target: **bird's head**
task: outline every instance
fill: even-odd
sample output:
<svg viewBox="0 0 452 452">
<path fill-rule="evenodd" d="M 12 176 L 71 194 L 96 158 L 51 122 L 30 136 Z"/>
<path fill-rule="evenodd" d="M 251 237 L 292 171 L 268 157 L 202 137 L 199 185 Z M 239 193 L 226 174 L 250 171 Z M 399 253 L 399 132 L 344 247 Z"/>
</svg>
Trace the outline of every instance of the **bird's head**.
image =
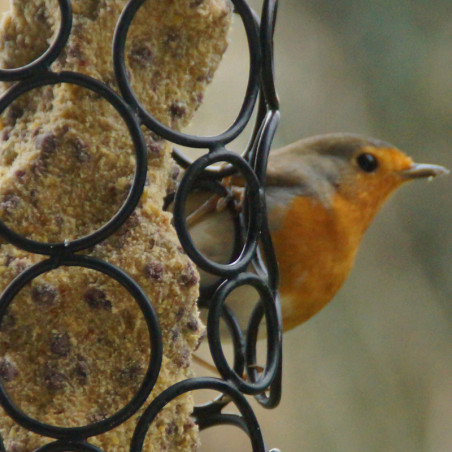
<svg viewBox="0 0 452 452">
<path fill-rule="evenodd" d="M 279 186 L 298 187 L 305 194 L 313 197 L 324 203 L 326 207 L 331 206 L 338 200 L 346 202 L 363 216 L 363 223 L 368 224 L 390 194 L 405 182 L 420 178 L 430 178 L 449 173 L 447 169 L 438 165 L 414 163 L 412 159 L 391 144 L 378 140 L 351 134 L 329 134 L 301 140 L 275 153 L 272 157 L 269 178 L 270 185 L 276 181 Z"/>
</svg>

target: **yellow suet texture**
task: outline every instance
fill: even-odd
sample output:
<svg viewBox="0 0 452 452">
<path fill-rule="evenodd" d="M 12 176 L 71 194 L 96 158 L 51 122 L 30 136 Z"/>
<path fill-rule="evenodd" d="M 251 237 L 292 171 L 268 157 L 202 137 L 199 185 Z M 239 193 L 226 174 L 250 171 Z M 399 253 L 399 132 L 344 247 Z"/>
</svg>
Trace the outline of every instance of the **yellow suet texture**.
<svg viewBox="0 0 452 452">
<path fill-rule="evenodd" d="M 132 297 L 119 285 L 99 272 L 78 268 L 63 267 L 40 276 L 21 291 L 14 301 L 1 325 L 0 342 L 0 373 L 8 392 L 24 412 L 42 422 L 62 426 L 79 426 L 99 421 L 113 414 L 128 402 L 139 386 L 146 371 L 149 355 L 149 337 L 144 319 Z M 73 239 L 88 234 L 109 220 L 125 199 L 133 177 L 135 162 L 132 143 L 126 125 L 111 105 L 94 93 L 75 85 L 61 84 L 33 90 L 21 97 L 1 115 L 0 186 L 0 216 L 10 228 L 36 240 L 54 242 Z M 173 176 L 169 144 L 144 130 L 149 161 L 147 185 L 136 211 L 119 231 L 88 252 L 123 268 L 143 288 L 158 313 L 163 336 L 164 356 L 161 373 L 150 398 L 172 384 L 190 376 L 191 353 L 197 346 L 203 331 L 195 303 L 198 293 L 198 276 L 196 270 L 182 251 L 168 213 L 161 211 L 162 201 Z M 230 3 L 223 0 L 147 0 L 137 13 L 127 38 L 126 63 L 131 83 L 142 105 L 164 123 L 178 130 L 188 122 L 201 102 L 204 89 L 212 77 L 226 48 L 231 12 Z M 73 0 L 73 32 L 64 50 L 52 66 L 55 71 L 68 70 L 88 74 L 117 90 L 111 58 L 111 45 L 114 27 L 126 0 Z M 43 53 L 54 37 L 59 21 L 59 8 L 55 0 L 20 0 L 13 2 L 11 11 L 4 16 L 0 32 L 0 65 L 4 68 L 14 68 L 28 63 Z M 193 400 L 188 396 L 177 399 L 151 426 L 144 451 L 195 450 L 199 441 L 196 427 L 190 419 Z M 21 251 L 2 241 L 0 248 L 0 285 L 2 289 L 21 271 L 43 258 Z M 0 417 L 0 428 L 7 450 L 31 451 L 49 440 L 27 432 L 2 413 Z M 124 424 L 90 441 L 105 451 L 127 451 L 136 421 L 136 416 Z"/>
</svg>

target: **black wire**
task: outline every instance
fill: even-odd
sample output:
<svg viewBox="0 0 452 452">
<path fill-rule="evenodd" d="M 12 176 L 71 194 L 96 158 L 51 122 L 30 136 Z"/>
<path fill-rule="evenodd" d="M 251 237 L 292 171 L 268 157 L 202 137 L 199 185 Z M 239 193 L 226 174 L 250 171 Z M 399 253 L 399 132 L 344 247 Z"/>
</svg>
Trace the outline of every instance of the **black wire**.
<svg viewBox="0 0 452 452">
<path fill-rule="evenodd" d="M 42 274 L 62 266 L 87 268 L 101 272 L 116 280 L 134 297 L 142 312 L 147 324 L 150 340 L 150 358 L 147 371 L 139 389 L 126 406 L 111 416 L 101 421 L 80 427 L 58 427 L 42 423 L 30 417 L 19 408 L 9 396 L 0 380 L 0 402 L 5 411 L 21 426 L 40 435 L 67 440 L 79 440 L 107 432 L 128 419 L 143 405 L 155 384 L 159 374 L 162 358 L 162 343 L 161 334 L 157 317 L 152 305 L 139 285 L 126 273 L 110 263 L 97 258 L 75 254 L 69 254 L 55 258 L 51 258 L 40 262 L 23 271 L 11 281 L 3 293 L 0 300 L 0 324 L 10 304 L 21 289 L 35 278 Z"/>
</svg>

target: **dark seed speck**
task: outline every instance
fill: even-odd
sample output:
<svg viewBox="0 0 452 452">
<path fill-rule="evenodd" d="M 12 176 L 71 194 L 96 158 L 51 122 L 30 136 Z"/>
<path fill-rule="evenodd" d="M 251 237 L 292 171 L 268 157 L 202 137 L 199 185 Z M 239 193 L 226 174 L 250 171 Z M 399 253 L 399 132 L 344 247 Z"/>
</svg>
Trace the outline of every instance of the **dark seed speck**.
<svg viewBox="0 0 452 452">
<path fill-rule="evenodd" d="M 182 319 L 186 312 L 186 309 L 184 307 L 180 307 L 176 313 L 176 320 L 179 321 Z"/>
<path fill-rule="evenodd" d="M 199 279 L 199 278 L 194 269 L 192 265 L 188 265 L 186 269 L 185 273 L 181 274 L 178 279 L 179 284 L 184 287 L 190 287 L 198 283 Z"/>
<path fill-rule="evenodd" d="M 120 383 L 124 384 L 128 384 L 136 382 L 140 376 L 142 370 L 140 365 L 138 364 L 134 364 L 132 365 L 127 367 L 119 371 L 118 380 L 119 378 Z"/>
<path fill-rule="evenodd" d="M 180 333 L 178 329 L 174 328 L 171 331 L 171 338 L 172 342 L 174 342 L 180 337 Z"/>
<path fill-rule="evenodd" d="M 62 357 L 66 356 L 70 353 L 72 346 L 70 340 L 69 334 L 65 332 L 66 333 L 53 333 L 50 339 L 50 351 L 55 355 Z"/>
<path fill-rule="evenodd" d="M 45 7 L 41 5 L 42 6 L 38 7 L 35 13 L 34 18 L 39 22 L 45 22 L 46 20 L 46 9 Z"/>
<path fill-rule="evenodd" d="M 79 137 L 75 137 L 70 141 L 72 148 L 74 157 L 75 157 L 79 162 L 84 163 L 90 160 L 91 156 L 89 151 L 89 147 L 87 143 L 80 138 Z"/>
<path fill-rule="evenodd" d="M 7 332 L 11 330 L 16 324 L 16 320 L 15 315 L 9 312 L 6 312 L 6 313 L 1 320 L 0 327 L 0 331 L 5 332 Z"/>
<path fill-rule="evenodd" d="M 0 208 L 1 206 L 2 211 L 8 213 L 18 207 L 20 203 L 20 197 L 13 193 L 9 193 L 5 195 L 4 195 L 3 199 L 0 203 Z"/>
<path fill-rule="evenodd" d="M 47 132 L 38 135 L 35 139 L 35 144 L 36 148 L 40 150 L 43 158 L 47 158 L 56 150 L 57 144 L 57 140 L 55 135 L 51 133 Z"/>
<path fill-rule="evenodd" d="M 1 138 L 3 141 L 7 141 L 10 137 L 12 131 L 12 127 L 4 127 L 2 130 L 1 134 Z"/>
<path fill-rule="evenodd" d="M 199 324 L 197 320 L 193 318 L 188 322 L 187 322 L 186 326 L 190 331 L 194 331 L 195 332 L 198 330 Z"/>
<path fill-rule="evenodd" d="M 138 215 L 134 212 L 133 212 L 126 221 L 125 224 L 126 228 L 128 229 L 132 229 L 136 227 L 140 224 L 140 219 Z"/>
<path fill-rule="evenodd" d="M 153 52 L 149 45 L 144 44 L 138 46 L 131 50 L 129 57 L 131 61 L 141 66 L 143 66 L 152 62 L 153 56 Z"/>
<path fill-rule="evenodd" d="M 89 372 L 89 368 L 88 364 L 83 356 L 79 355 L 77 357 L 77 363 L 75 364 L 74 371 L 75 376 L 80 384 L 86 384 Z"/>
<path fill-rule="evenodd" d="M 48 366 L 44 371 L 44 375 L 43 376 L 45 384 L 48 390 L 53 391 L 61 390 L 65 387 L 67 380 L 66 376 L 61 372 L 52 366 Z"/>
<path fill-rule="evenodd" d="M 181 350 L 179 355 L 176 359 L 176 365 L 178 365 L 180 367 L 185 368 L 189 366 L 190 362 L 190 353 L 188 349 L 185 348 Z"/>
<path fill-rule="evenodd" d="M 174 422 L 176 421 L 171 421 L 166 428 L 166 434 L 169 436 L 174 435 L 177 431 L 177 424 Z"/>
<path fill-rule="evenodd" d="M 164 273 L 164 268 L 162 264 L 158 262 L 149 262 L 145 267 L 145 272 L 148 277 L 153 280 L 157 281 L 162 280 Z"/>
<path fill-rule="evenodd" d="M 72 44 L 68 46 L 67 52 L 67 56 L 75 59 L 80 60 L 82 57 L 82 51 L 80 45 L 77 43 L 72 43 Z"/>
<path fill-rule="evenodd" d="M 171 115 L 173 119 L 179 119 L 183 117 L 184 117 L 187 112 L 186 106 L 178 102 L 173 102 L 170 107 L 169 109 Z"/>
<path fill-rule="evenodd" d="M 3 359 L 0 359 L 0 378 L 5 381 L 9 382 L 15 379 L 19 373 L 15 365 L 5 358 L 1 358 Z"/>
<path fill-rule="evenodd" d="M 21 106 L 14 104 L 13 104 L 8 108 L 7 119 L 9 124 L 14 125 L 15 125 L 16 121 L 24 114 L 24 110 Z"/>
<path fill-rule="evenodd" d="M 42 284 L 36 285 L 31 289 L 31 297 L 33 301 L 38 305 L 45 308 L 53 306 L 59 293 L 57 288 L 50 284 L 44 283 L 46 284 Z"/>
<path fill-rule="evenodd" d="M 23 180 L 24 179 L 26 175 L 26 171 L 22 170 L 17 170 L 15 173 L 15 177 L 20 180 Z"/>
<path fill-rule="evenodd" d="M 95 309 L 99 309 L 101 308 L 105 310 L 111 311 L 112 307 L 112 303 L 106 296 L 105 292 L 100 289 L 96 288 L 90 288 L 84 295 L 84 300 L 91 308 Z"/>
<path fill-rule="evenodd" d="M 163 151 L 164 147 L 163 142 L 159 141 L 155 141 L 152 137 L 148 136 L 146 139 L 146 145 L 148 157 L 149 162 L 150 161 L 154 160 L 159 159 L 163 156 Z"/>
</svg>

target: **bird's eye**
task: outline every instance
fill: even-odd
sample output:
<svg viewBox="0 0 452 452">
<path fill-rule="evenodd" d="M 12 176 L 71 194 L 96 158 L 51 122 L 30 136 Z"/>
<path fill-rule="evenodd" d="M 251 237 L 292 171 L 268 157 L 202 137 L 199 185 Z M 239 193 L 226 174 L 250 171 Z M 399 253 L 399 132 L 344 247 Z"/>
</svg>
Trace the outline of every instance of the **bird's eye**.
<svg viewBox="0 0 452 452">
<path fill-rule="evenodd" d="M 372 154 L 368 153 L 362 153 L 357 156 L 357 162 L 360 168 L 364 171 L 369 173 L 375 171 L 378 167 L 378 161 L 376 157 Z"/>
</svg>

